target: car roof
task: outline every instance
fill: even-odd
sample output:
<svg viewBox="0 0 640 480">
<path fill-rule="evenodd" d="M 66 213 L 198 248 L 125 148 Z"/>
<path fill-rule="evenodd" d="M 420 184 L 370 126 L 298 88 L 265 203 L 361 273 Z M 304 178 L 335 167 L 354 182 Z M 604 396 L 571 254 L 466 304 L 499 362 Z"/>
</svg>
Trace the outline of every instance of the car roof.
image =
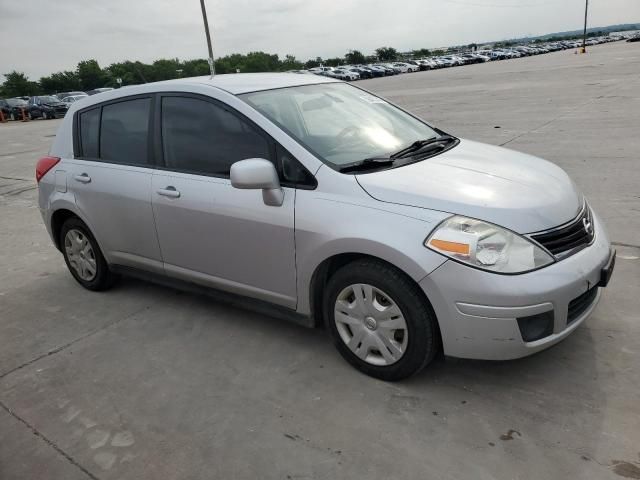
<svg viewBox="0 0 640 480">
<path fill-rule="evenodd" d="M 198 86 L 207 85 L 227 92 L 233 95 L 259 91 L 298 86 L 328 83 L 340 83 L 340 80 L 312 74 L 288 73 L 248 73 L 244 74 L 229 74 L 217 75 L 212 78 L 207 76 L 184 78 L 129 86 L 100 93 L 90 96 L 90 100 L 84 102 L 84 107 L 103 102 L 140 94 L 145 94 L 164 91 L 170 91 L 177 87 L 181 89 Z"/>
<path fill-rule="evenodd" d="M 226 74 L 211 76 L 194 77 L 167 81 L 158 83 L 172 84 L 179 83 L 191 83 L 206 84 L 226 91 L 235 95 L 251 92 L 281 88 L 314 84 L 327 83 L 336 83 L 335 79 L 314 75 L 294 73 L 246 73 L 242 74 Z"/>
</svg>

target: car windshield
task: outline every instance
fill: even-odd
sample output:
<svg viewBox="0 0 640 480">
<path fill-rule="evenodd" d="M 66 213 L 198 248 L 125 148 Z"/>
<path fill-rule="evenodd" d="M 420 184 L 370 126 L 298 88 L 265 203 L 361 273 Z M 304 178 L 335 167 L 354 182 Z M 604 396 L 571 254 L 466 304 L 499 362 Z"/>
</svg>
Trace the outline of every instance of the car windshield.
<svg viewBox="0 0 640 480">
<path fill-rule="evenodd" d="M 57 98 L 53 96 L 42 96 L 37 98 L 43 103 L 57 103 L 61 101 Z"/>
<path fill-rule="evenodd" d="M 6 99 L 7 104 L 12 107 L 26 106 L 27 104 L 27 102 L 21 99 L 10 98 L 12 99 Z"/>
<path fill-rule="evenodd" d="M 249 104 L 279 126 L 323 161 L 334 168 L 368 158 L 385 157 L 418 141 L 438 137 L 437 133 L 427 125 L 380 98 L 352 86 L 340 83 L 330 83 L 286 88 L 249 93 L 240 96 Z"/>
</svg>

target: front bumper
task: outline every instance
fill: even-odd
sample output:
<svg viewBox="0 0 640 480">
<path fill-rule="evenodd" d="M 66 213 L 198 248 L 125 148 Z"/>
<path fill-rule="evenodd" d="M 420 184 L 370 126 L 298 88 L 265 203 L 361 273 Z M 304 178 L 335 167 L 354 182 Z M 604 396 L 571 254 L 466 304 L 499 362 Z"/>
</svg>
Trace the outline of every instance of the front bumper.
<svg viewBox="0 0 640 480">
<path fill-rule="evenodd" d="M 41 109 L 42 111 L 47 113 L 48 116 L 56 118 L 63 118 L 66 114 L 68 110 L 68 108 L 58 107 L 46 107 Z"/>
<path fill-rule="evenodd" d="M 547 348 L 568 336 L 591 314 L 599 300 L 601 293 L 600 287 L 588 306 L 575 318 L 568 318 L 569 303 L 600 283 L 603 268 L 608 264 L 611 256 L 611 247 L 601 222 L 594 212 L 595 239 L 590 246 L 569 257 L 542 269 L 519 275 L 502 275 L 475 269 L 450 260 L 422 280 L 419 284 L 431 302 L 439 322 L 445 355 L 456 357 L 493 360 L 504 360 L 523 357 Z M 553 329 L 550 334 L 536 341 L 527 342 L 523 340 L 517 319 L 544 313 L 553 310 Z"/>
</svg>

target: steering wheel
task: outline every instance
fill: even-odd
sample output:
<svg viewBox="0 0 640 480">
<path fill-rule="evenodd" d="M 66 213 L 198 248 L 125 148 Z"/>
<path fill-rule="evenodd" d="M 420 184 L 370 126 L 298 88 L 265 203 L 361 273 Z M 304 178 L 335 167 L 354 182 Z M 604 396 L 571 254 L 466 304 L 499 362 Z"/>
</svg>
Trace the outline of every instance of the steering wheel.
<svg viewBox="0 0 640 480">
<path fill-rule="evenodd" d="M 340 143 L 346 140 L 351 137 L 355 136 L 360 131 L 359 127 L 352 125 L 347 127 L 346 127 L 340 132 L 338 134 L 336 138 Z"/>
<path fill-rule="evenodd" d="M 336 146 L 330 150 L 325 154 L 330 155 L 345 148 L 344 144 L 355 143 L 354 141 L 357 137 L 360 131 L 359 127 L 352 125 L 345 128 L 337 134 L 336 139 Z"/>
</svg>

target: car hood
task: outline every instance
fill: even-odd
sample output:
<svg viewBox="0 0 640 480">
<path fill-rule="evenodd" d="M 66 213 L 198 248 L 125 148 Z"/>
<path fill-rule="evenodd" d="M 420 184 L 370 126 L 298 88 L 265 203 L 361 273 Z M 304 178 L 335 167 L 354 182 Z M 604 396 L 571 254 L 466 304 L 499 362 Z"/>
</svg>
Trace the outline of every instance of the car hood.
<svg viewBox="0 0 640 480">
<path fill-rule="evenodd" d="M 458 146 L 439 155 L 403 167 L 366 174 L 357 175 L 357 181 L 368 194 L 380 201 L 436 210 L 463 215 L 487 221 L 510 229 L 519 233 L 530 233 L 555 227 L 575 218 L 583 204 L 583 198 L 573 182 L 561 168 L 547 161 L 532 156 L 507 149 L 462 139 Z"/>
</svg>

